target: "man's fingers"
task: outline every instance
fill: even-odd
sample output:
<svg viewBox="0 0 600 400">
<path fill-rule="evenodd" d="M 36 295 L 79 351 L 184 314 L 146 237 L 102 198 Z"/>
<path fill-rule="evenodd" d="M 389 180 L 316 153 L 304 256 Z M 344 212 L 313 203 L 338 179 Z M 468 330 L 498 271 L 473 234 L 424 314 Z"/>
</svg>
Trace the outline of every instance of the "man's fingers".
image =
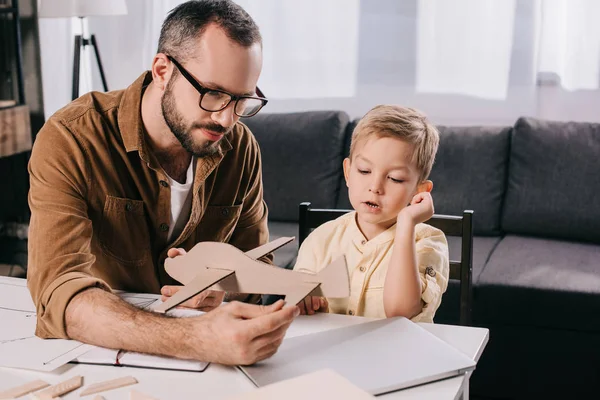
<svg viewBox="0 0 600 400">
<path fill-rule="evenodd" d="M 166 285 L 161 288 L 161 294 L 166 297 L 168 297 L 172 296 L 180 290 L 182 286 L 181 286 Z"/>
<path fill-rule="evenodd" d="M 186 254 L 186 251 L 182 248 L 172 248 L 168 250 L 167 256 L 171 258 L 173 258 L 177 256 L 184 255 Z"/>
<path fill-rule="evenodd" d="M 268 306 L 243 303 L 236 301 L 229 303 L 227 310 L 236 317 L 244 319 L 251 319 L 259 317 L 264 315 L 269 314 L 282 309 L 285 303 L 283 300 L 279 300 L 274 303 Z"/>
<path fill-rule="evenodd" d="M 285 327 L 285 330 L 293 320 L 299 313 L 298 307 L 294 306 L 289 306 L 268 314 L 262 315 L 251 320 L 246 321 L 247 325 L 247 331 L 249 334 L 250 338 L 256 338 L 275 331 L 281 327 Z"/>
</svg>

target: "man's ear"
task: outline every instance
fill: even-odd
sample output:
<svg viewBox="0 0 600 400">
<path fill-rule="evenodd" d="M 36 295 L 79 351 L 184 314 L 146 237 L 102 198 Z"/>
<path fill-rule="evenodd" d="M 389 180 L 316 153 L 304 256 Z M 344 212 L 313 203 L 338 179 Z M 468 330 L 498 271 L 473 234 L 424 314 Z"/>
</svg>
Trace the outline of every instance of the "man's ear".
<svg viewBox="0 0 600 400">
<path fill-rule="evenodd" d="M 350 163 L 350 158 L 345 158 L 343 161 L 343 165 L 344 175 L 346 183 L 346 186 L 348 186 L 349 175 L 350 171 L 350 167 L 351 161 Z"/>
<path fill-rule="evenodd" d="M 417 193 L 426 192 L 431 192 L 433 188 L 433 182 L 430 180 L 426 180 L 417 185 Z"/>
<path fill-rule="evenodd" d="M 156 84 L 160 89 L 164 91 L 170 78 L 171 78 L 173 65 L 169 60 L 166 55 L 162 53 L 157 53 L 154 57 L 151 70 L 154 84 Z"/>
</svg>

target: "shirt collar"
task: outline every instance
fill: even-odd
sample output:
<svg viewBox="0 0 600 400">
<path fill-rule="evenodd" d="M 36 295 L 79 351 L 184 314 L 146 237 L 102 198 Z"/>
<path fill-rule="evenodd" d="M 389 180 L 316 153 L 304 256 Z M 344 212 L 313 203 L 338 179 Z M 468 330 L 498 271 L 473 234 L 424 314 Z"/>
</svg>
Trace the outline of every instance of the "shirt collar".
<svg viewBox="0 0 600 400">
<path fill-rule="evenodd" d="M 349 227 L 352 233 L 352 239 L 355 245 L 359 248 L 371 247 L 375 247 L 379 245 L 387 243 L 394 240 L 396 224 L 394 224 L 386 230 L 375 237 L 368 241 L 364 235 L 360 230 L 357 224 L 356 220 L 357 214 L 355 210 L 352 215 Z"/>
</svg>

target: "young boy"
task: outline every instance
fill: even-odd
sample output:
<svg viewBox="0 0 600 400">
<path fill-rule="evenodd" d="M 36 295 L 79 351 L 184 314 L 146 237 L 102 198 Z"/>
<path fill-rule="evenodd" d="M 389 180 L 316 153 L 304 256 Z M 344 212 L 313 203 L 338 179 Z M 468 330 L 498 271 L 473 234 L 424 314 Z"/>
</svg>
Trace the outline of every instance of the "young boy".
<svg viewBox="0 0 600 400">
<path fill-rule="evenodd" d="M 429 123 L 424 115 L 413 109 L 390 105 L 380 105 L 369 111 L 358 124 L 353 133 L 349 157 L 344 160 L 343 167 L 350 200 L 354 211 L 320 226 L 311 233 L 301 246 L 294 270 L 315 273 L 343 254 L 346 258 L 350 277 L 351 294 L 349 298 L 331 299 L 309 296 L 300 305 L 301 313 L 327 312 L 370 317 L 386 317 L 403 316 L 416 321 L 431 322 L 447 287 L 449 268 L 448 245 L 443 232 L 424 223 L 435 213 L 430 193 L 434 184 L 428 179 L 438 147 L 439 137 L 436 128 Z"/>
</svg>

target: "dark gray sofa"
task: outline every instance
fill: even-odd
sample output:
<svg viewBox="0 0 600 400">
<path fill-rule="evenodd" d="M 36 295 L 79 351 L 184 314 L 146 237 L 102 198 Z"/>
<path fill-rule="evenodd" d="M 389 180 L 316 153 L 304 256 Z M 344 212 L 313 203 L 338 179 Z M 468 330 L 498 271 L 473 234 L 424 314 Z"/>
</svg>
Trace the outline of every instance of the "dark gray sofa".
<svg viewBox="0 0 600 400">
<path fill-rule="evenodd" d="M 551 122 L 521 117 L 513 127 L 439 127 L 441 138 L 440 147 L 431 176 L 434 183 L 433 196 L 437 213 L 458 215 L 465 209 L 474 209 L 475 228 L 473 275 L 474 287 L 474 325 L 490 328 L 490 340 L 471 382 L 471 395 L 481 398 L 597 398 L 600 391 L 600 201 L 594 197 L 600 190 L 600 124 Z M 348 154 L 350 137 L 356 123 L 343 112 L 323 111 L 288 114 L 261 114 L 245 121 L 258 139 L 263 157 L 263 177 L 272 238 L 287 235 L 297 235 L 298 203 L 310 200 L 314 207 L 350 208 L 341 166 L 343 158 Z M 458 323 L 458 285 L 451 284 L 436 316 L 437 323 Z M 289 245 L 276 253 L 275 262 L 282 267 L 292 267 L 298 247 Z M 449 238 L 451 256 L 459 253 L 458 238 Z"/>
</svg>

